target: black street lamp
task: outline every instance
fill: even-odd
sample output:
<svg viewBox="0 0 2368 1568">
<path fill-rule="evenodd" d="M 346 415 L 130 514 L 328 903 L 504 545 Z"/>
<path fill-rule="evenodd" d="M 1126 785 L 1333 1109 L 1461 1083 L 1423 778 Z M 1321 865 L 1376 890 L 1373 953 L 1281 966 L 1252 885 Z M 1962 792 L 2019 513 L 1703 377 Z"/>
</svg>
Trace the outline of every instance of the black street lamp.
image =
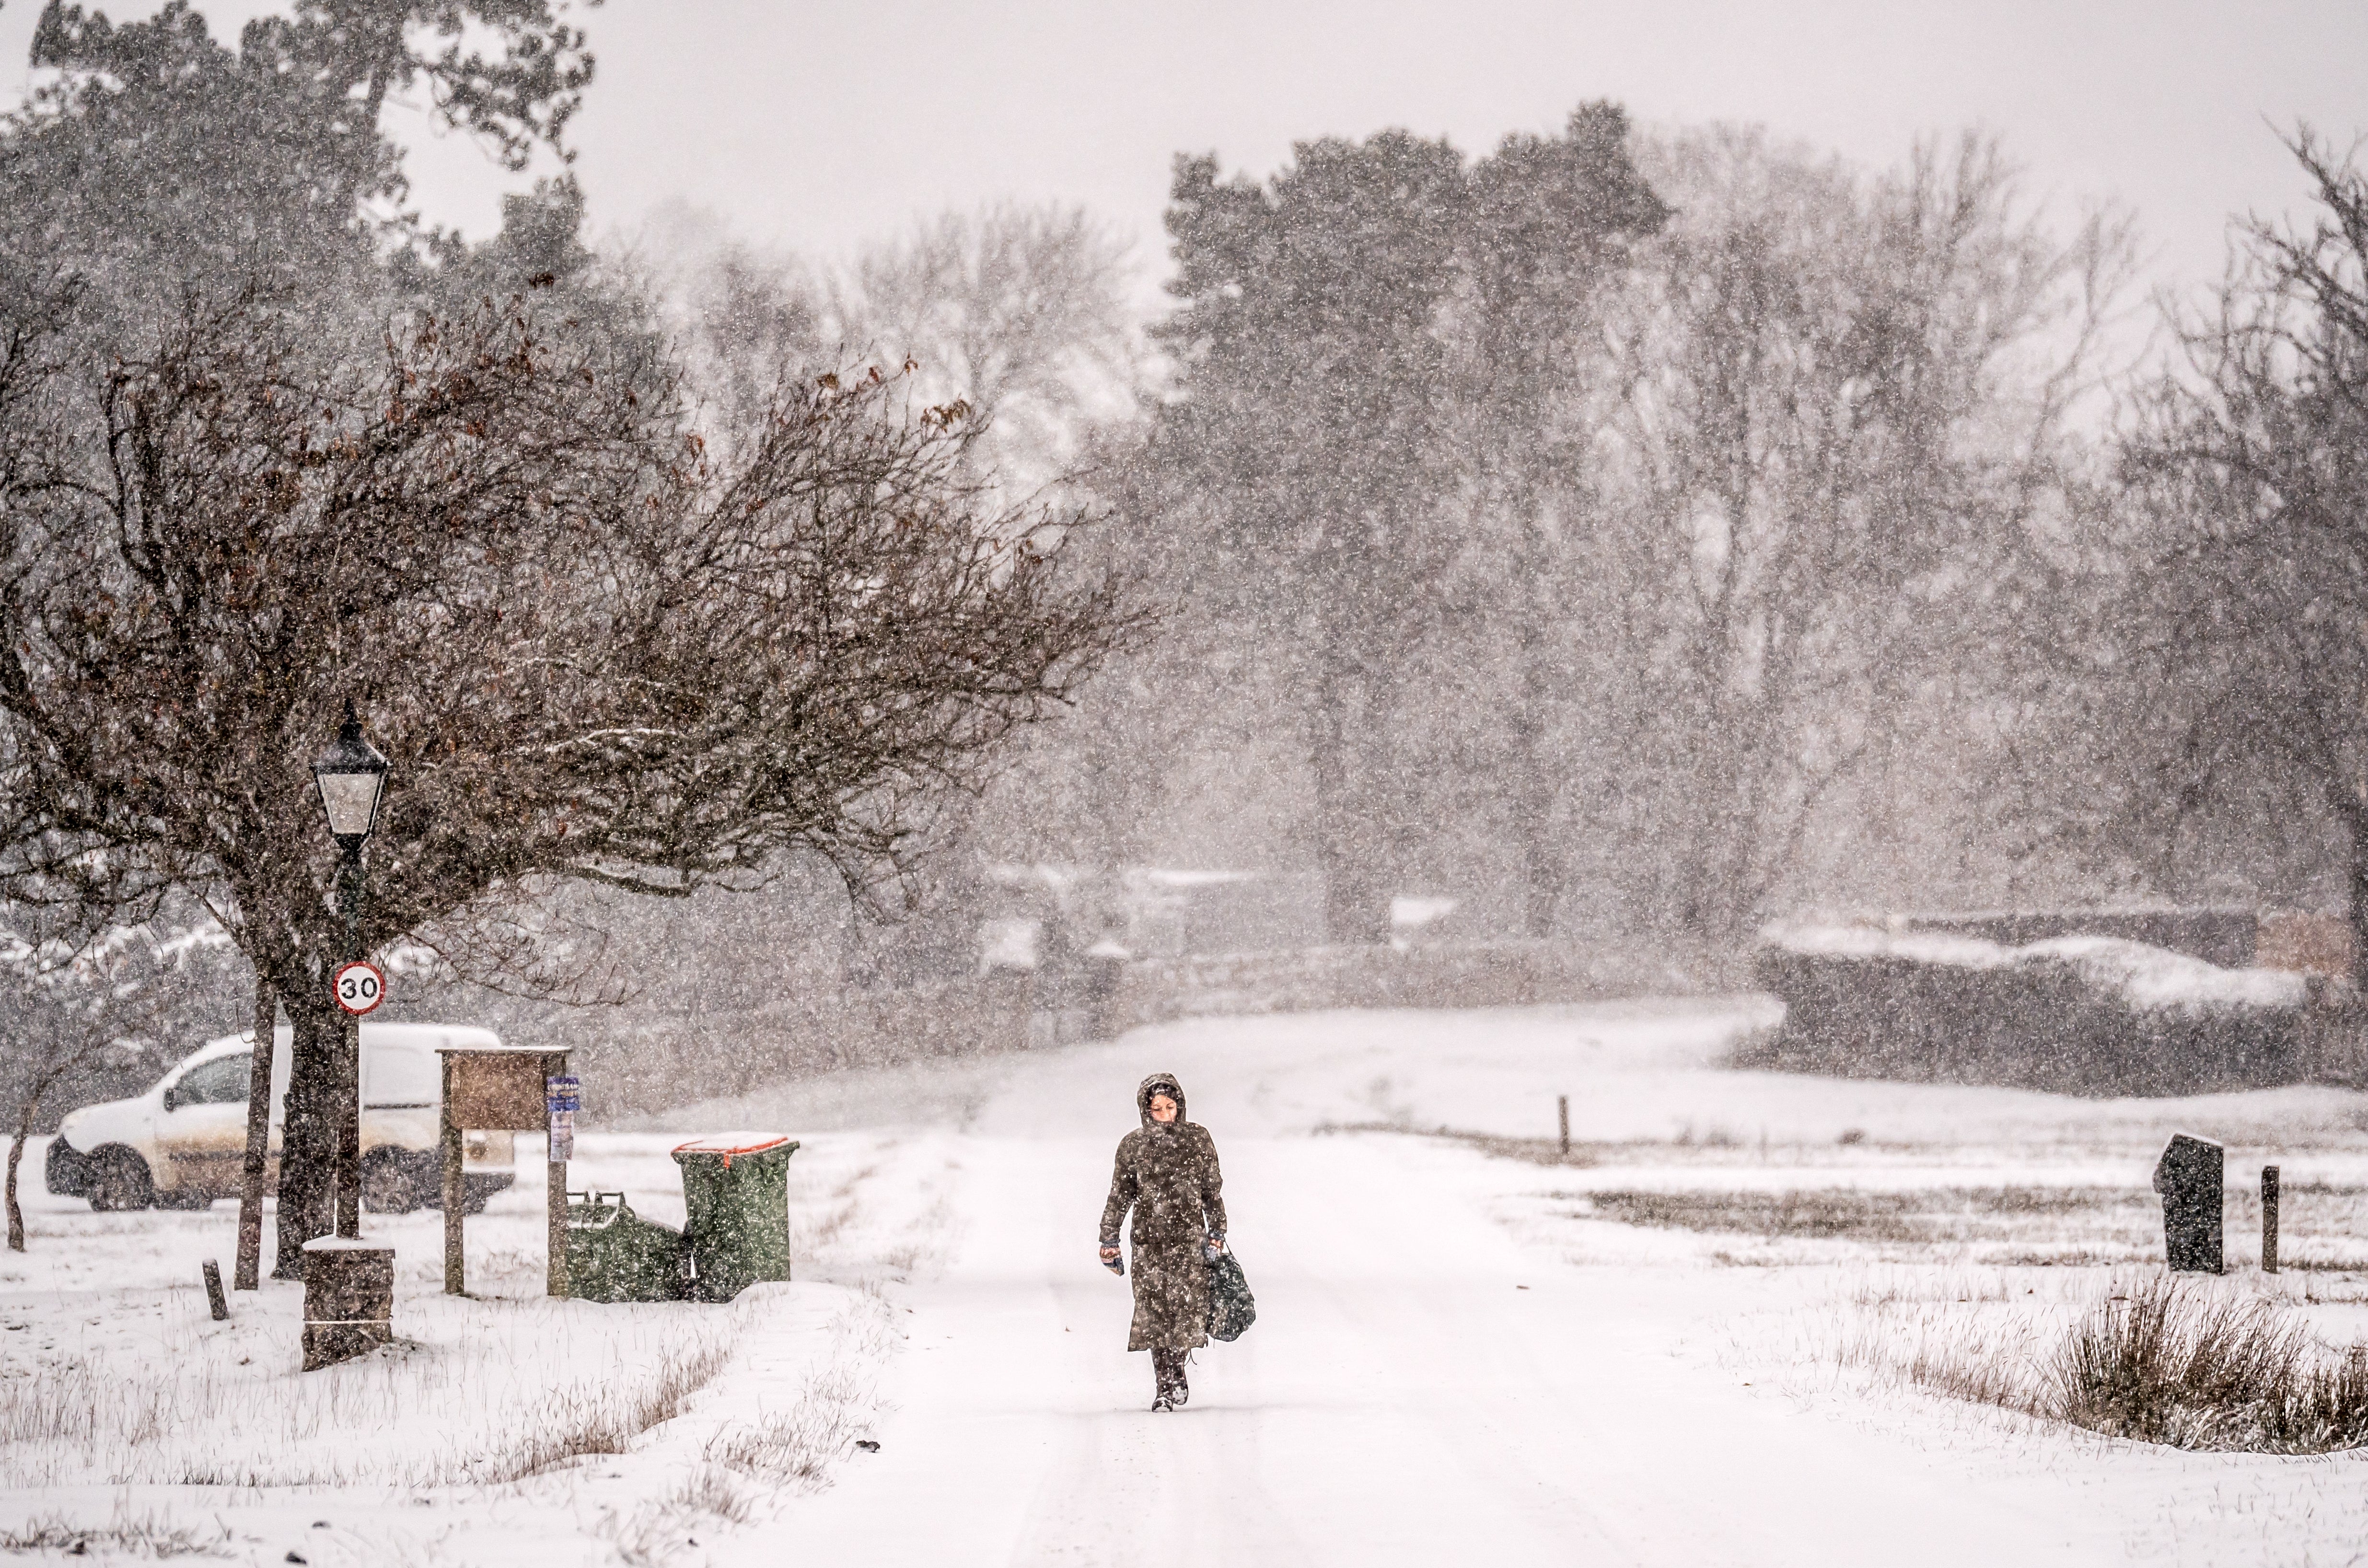
<svg viewBox="0 0 2368 1568">
<path fill-rule="evenodd" d="M 359 924 L 364 873 L 362 849 L 372 830 L 389 763 L 363 736 L 354 704 L 348 698 L 336 740 L 312 767 L 330 830 L 342 849 L 341 903 L 347 924 L 346 963 L 361 959 Z M 347 1008 L 336 1088 L 337 1152 L 335 1165 L 334 1225 L 338 1237 L 358 1238 L 359 1201 L 359 1016 Z"/>
</svg>

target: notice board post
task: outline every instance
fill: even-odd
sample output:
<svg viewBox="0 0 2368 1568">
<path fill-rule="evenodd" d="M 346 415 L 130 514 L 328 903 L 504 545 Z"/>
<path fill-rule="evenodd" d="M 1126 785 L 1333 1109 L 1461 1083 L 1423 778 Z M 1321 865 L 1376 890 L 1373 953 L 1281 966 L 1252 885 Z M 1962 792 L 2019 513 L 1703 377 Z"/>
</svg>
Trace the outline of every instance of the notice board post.
<svg viewBox="0 0 2368 1568">
<path fill-rule="evenodd" d="M 463 1134 L 470 1131 L 548 1131 L 552 1121 L 545 1104 L 548 1080 L 566 1074 L 567 1051 L 516 1048 L 446 1048 L 441 1050 L 443 1090 L 440 1127 L 441 1195 L 444 1218 L 445 1291 L 450 1294 L 465 1294 Z M 568 1293 L 565 1238 L 565 1164 L 564 1157 L 548 1163 L 548 1294 L 561 1298 Z M 556 1139 L 551 1153 L 564 1155 Z"/>
</svg>

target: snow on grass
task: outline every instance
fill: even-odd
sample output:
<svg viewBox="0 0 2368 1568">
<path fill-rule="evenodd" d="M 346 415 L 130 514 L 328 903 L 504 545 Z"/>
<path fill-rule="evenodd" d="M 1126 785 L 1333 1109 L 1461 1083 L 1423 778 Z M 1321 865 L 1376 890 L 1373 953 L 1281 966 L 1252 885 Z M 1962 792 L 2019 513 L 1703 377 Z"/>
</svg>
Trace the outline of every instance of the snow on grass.
<svg viewBox="0 0 2368 1568">
<path fill-rule="evenodd" d="M 1053 1346 L 994 1339 L 1050 1312 L 1125 1312 L 1087 1246 L 1109 1153 L 1146 1071 L 1174 1071 L 1225 1151 L 1235 1234 L 1255 1278 L 1339 1262 L 1321 1288 L 1273 1289 L 1247 1349 L 1218 1350 L 1196 1419 L 1252 1424 L 1224 1451 L 1292 1462 L 1349 1440 L 1316 1382 L 1286 1384 L 1294 1312 L 1345 1311 L 1358 1333 L 1428 1321 L 1386 1308 L 1435 1244 L 1524 1260 L 1520 1312 L 1564 1312 L 1548 1342 L 1647 1371 L 1612 1376 L 1605 1400 L 1715 1380 L 1782 1407 L 1785 1440 L 1820 1454 L 1833 1416 L 1956 1484 L 1969 1476 L 2098 1548 L 2088 1560 L 2345 1561 L 2368 1528 L 2359 1460 L 2195 1453 L 2072 1428 L 2039 1403 L 2051 1367 L 2100 1309 L 2159 1270 L 2159 1210 L 2146 1179 L 2174 1129 L 2227 1144 L 2231 1277 L 2206 1290 L 2268 1303 L 2332 1366 L 2368 1332 L 2368 1096 L 2317 1086 L 2165 1100 L 2091 1100 L 2015 1090 L 1733 1071 L 1729 1053 L 1776 1016 L 1763 998 L 1190 1021 L 1088 1047 L 833 1075 L 684 1114 L 675 1126 L 583 1132 L 571 1186 L 626 1190 L 636 1210 L 670 1224 L 683 1219 L 670 1145 L 703 1126 L 769 1127 L 804 1142 L 789 1166 L 797 1282 L 757 1290 L 730 1309 L 543 1302 L 540 1165 L 470 1225 L 472 1301 L 441 1297 L 438 1215 L 369 1216 L 365 1229 L 398 1250 L 397 1348 L 326 1373 L 297 1372 L 297 1291 L 235 1296 L 231 1324 L 207 1319 L 197 1263 L 229 1256 L 233 1213 L 104 1215 L 35 1193 L 31 1253 L 0 1259 L 0 1543 L 122 1558 L 205 1551 L 252 1562 L 642 1563 L 762 1557 L 842 1507 L 860 1537 L 884 1506 L 916 1509 L 975 1472 L 1004 1476 L 970 1520 L 981 1561 L 1015 1554 L 1042 1452 L 1123 1466 L 1154 1453 L 1092 1380 L 1135 1370 L 1121 1351 L 1051 1323 Z M 1326 1188 L 1333 1171 L 1390 1178 L 1391 1202 L 1421 1206 L 1411 1259 L 1384 1256 L 1354 1178 Z M 2286 1273 L 2271 1280 L 2252 1269 L 2258 1165 L 2283 1166 Z M 958 1308 L 996 1348 L 966 1385 L 945 1382 Z M 952 1408 L 965 1449 L 942 1463 L 902 1403 Z M 1083 1487 L 1164 1509 L 1132 1469 Z M 1395 1388 L 1360 1394 L 1358 1420 L 1408 1420 Z M 1617 1403 L 1544 1421 L 1624 1423 L 1640 1413 Z M 1075 1548 L 1102 1524 L 1081 1516 L 1037 1544 Z M 1700 1506 L 1725 1507 L 1737 1475 L 1705 1474 Z M 1263 1355 L 1276 1408 L 1262 1412 L 1248 1377 Z M 1388 1489 L 1341 1517 L 1387 1522 Z M 1570 1097 L 1573 1149 L 1554 1136 L 1558 1096 Z M 1195 1485 L 1235 1486 L 1231 1470 L 1192 1472 Z M 1482 1337 L 1530 1320 L 1469 1319 Z M 1311 1471 L 1326 1497 L 1357 1479 Z"/>
<path fill-rule="evenodd" d="M 143 1484 L 242 1487 L 376 1485 L 419 1488 L 517 1481 L 578 1454 L 622 1452 L 641 1433 L 675 1415 L 727 1357 L 734 1335 L 721 1313 L 689 1322 L 667 1307 L 602 1309 L 577 1302 L 480 1301 L 414 1295 L 399 1303 L 397 1344 L 357 1361 L 304 1374 L 287 1347 L 297 1323 L 290 1291 L 268 1313 L 248 1312 L 225 1324 L 176 1323 L 172 1352 L 133 1370 L 118 1362 L 78 1359 L 0 1381 L 0 1485 L 15 1488 Z"/>
<path fill-rule="evenodd" d="M 400 1506 L 500 1507 L 538 1523 L 525 1562 L 663 1562 L 703 1531 L 768 1512 L 773 1494 L 821 1486 L 875 1417 L 878 1367 L 895 1348 L 888 1291 L 938 1257 L 951 1236 L 950 1160 L 941 1147 L 900 1134 L 812 1136 L 790 1165 L 795 1284 L 755 1287 L 732 1304 L 598 1304 L 545 1298 L 541 1164 L 522 1158 L 519 1184 L 468 1221 L 469 1298 L 442 1294 L 440 1215 L 365 1215 L 365 1236 L 396 1249 L 395 1345 L 339 1367 L 301 1371 L 302 1286 L 281 1281 L 231 1297 L 231 1320 L 212 1322 L 199 1283 L 199 1261 L 231 1258 L 235 1206 L 198 1213 L 93 1214 L 82 1202 L 31 1191 L 31 1246 L 0 1270 L 0 1548 L 132 1558 L 199 1553 L 278 1562 L 270 1534 L 296 1513 L 336 1513 L 337 1539 L 308 1535 L 292 1549 L 308 1562 L 449 1561 L 450 1520 L 424 1534 Z M 677 1226 L 683 1219 L 678 1171 L 666 1151 L 689 1133 L 579 1134 L 570 1187 L 626 1191 L 638 1212 Z M 382 1517 L 344 1535 L 357 1500 Z"/>
<path fill-rule="evenodd" d="M 188 1557 L 229 1557 L 235 1544 L 232 1530 L 218 1520 L 202 1525 L 178 1521 L 158 1511 L 140 1512 L 120 1506 L 103 1524 L 80 1525 L 61 1512 L 38 1516 L 13 1528 L 0 1529 L 0 1552 L 40 1553 L 79 1558 L 113 1556 L 153 1561 Z"/>
</svg>

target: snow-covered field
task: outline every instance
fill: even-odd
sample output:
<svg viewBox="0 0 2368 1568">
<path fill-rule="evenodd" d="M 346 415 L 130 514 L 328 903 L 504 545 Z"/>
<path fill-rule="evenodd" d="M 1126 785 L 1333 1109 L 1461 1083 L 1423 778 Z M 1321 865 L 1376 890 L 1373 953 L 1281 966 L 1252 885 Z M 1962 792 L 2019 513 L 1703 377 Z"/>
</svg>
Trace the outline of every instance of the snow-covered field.
<svg viewBox="0 0 2368 1568">
<path fill-rule="evenodd" d="M 2272 1296 L 2334 1345 L 2368 1336 L 2368 1097 L 2317 1087 L 2178 1101 L 2091 1102 L 2000 1089 L 1846 1082 L 1723 1071 L 1719 1057 L 1765 1005 L 1701 1001 L 1455 1013 L 1346 1013 L 1176 1023 L 1099 1046 L 837 1077 L 580 1139 L 570 1184 L 627 1190 L 640 1210 L 680 1221 L 671 1142 L 723 1126 L 776 1128 L 804 1142 L 791 1165 L 798 1278 L 722 1308 L 544 1302 L 539 1165 L 471 1225 L 472 1301 L 441 1297 L 437 1215 L 368 1218 L 398 1250 L 397 1347 L 339 1369 L 298 1372 L 299 1290 L 272 1285 L 209 1320 L 198 1263 L 230 1259 L 233 1211 L 97 1215 L 30 1185 L 31 1252 L 0 1261 L 0 1549 L 58 1558 L 190 1554 L 267 1563 L 1518 1563 L 2355 1562 L 2368 1560 L 2368 1459 L 2203 1455 L 2109 1440 L 1930 1392 L 1930 1369 L 1968 1359 L 2036 1367 L 2066 1323 L 2146 1273 L 2160 1251 L 2150 1166 L 2171 1130 L 2223 1138 L 2239 1194 L 2269 1160 L 2283 1167 L 2286 1274 L 2259 1274 L 2248 1197 L 2230 1204 L 2230 1294 Z M 1174 1071 L 1224 1156 L 1235 1246 L 1259 1295 L 1260 1322 L 1242 1341 L 1201 1353 L 1186 1412 L 1151 1415 L 1147 1358 L 1124 1353 L 1127 1289 L 1095 1264 L 1093 1227 L 1137 1080 Z M 1573 1153 L 1555 1149 L 1555 1096 L 1571 1096 Z"/>
</svg>

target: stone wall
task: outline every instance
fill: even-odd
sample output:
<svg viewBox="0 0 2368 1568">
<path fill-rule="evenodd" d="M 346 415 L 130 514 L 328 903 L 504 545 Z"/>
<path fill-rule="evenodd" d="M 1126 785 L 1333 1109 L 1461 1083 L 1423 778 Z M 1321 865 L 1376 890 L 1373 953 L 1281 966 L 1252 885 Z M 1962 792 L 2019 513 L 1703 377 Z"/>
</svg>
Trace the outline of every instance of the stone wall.
<svg viewBox="0 0 2368 1568">
<path fill-rule="evenodd" d="M 1034 1007 L 1032 982 L 1023 973 L 997 972 L 974 980 L 900 991 L 844 991 L 800 997 L 752 1012 L 710 1015 L 695 1022 L 653 1025 L 600 1036 L 577 1048 L 572 1069 L 586 1082 L 595 1119 L 606 1111 L 646 1113 L 748 1092 L 780 1082 L 846 1068 L 1024 1050 L 1030 1045 Z"/>
<path fill-rule="evenodd" d="M 1296 951 L 1145 960 L 1113 967 L 1097 1000 L 1094 1032 L 1106 1039 L 1138 1026 L 1192 1017 L 1346 1008 L 1509 1006 L 1699 992 L 1716 967 L 1706 955 L 1680 955 L 1668 949 L 1617 949 L 1537 940 L 1450 946 L 1319 948 Z"/>
</svg>

